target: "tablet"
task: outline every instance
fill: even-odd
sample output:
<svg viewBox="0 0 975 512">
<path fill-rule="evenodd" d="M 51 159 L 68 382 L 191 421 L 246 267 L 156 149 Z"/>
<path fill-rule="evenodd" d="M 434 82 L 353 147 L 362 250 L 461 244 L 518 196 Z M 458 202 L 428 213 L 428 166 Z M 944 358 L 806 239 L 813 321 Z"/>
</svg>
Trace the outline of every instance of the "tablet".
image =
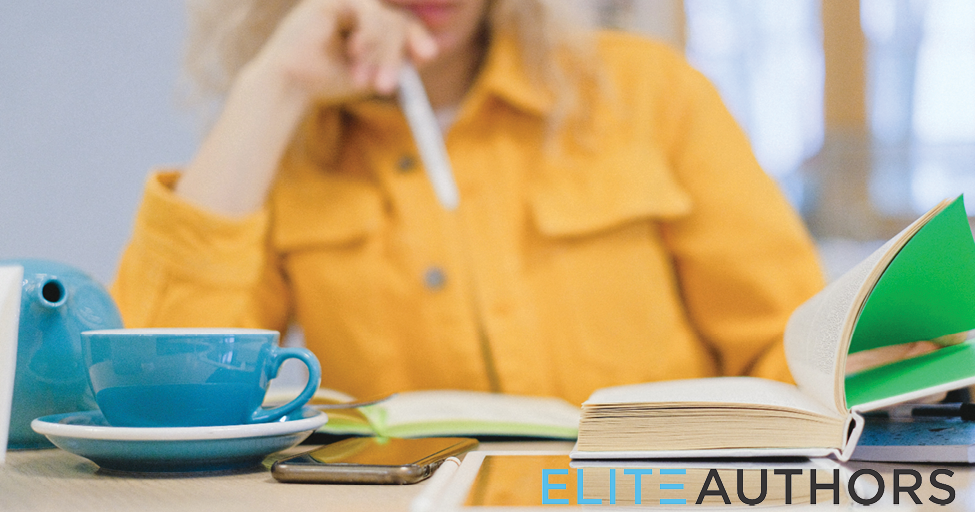
<svg viewBox="0 0 975 512">
<path fill-rule="evenodd" d="M 833 470 L 842 471 L 841 481 L 848 480 L 847 471 L 831 459 L 761 459 L 709 461 L 691 460 L 627 461 L 572 461 L 566 452 L 514 451 L 477 451 L 469 453 L 453 475 L 434 475 L 440 482 L 432 482 L 415 504 L 412 512 L 441 511 L 515 512 L 521 510 L 574 510 L 595 506 L 632 506 L 693 505 L 701 498 L 703 505 L 724 506 L 724 499 L 716 490 L 722 486 L 732 504 L 748 506 L 738 496 L 738 470 L 742 471 L 744 496 L 761 499 L 764 506 L 810 503 L 810 473 L 815 470 L 823 482 L 832 482 Z M 831 491 L 821 490 L 818 495 L 823 502 L 833 502 Z M 850 500 L 841 490 L 838 497 L 843 504 Z M 765 491 L 761 483 L 763 469 L 766 477 Z M 775 470 L 791 473 L 789 477 L 777 474 Z M 702 498 L 701 489 L 712 491 Z"/>
<path fill-rule="evenodd" d="M 430 504 L 426 507 L 412 507 L 413 512 L 424 512 L 423 509 L 442 511 L 472 511 L 487 512 L 493 510 L 502 510 L 506 512 L 516 512 L 520 510 L 536 510 L 539 506 L 549 510 L 558 510 L 562 508 L 575 508 L 575 500 L 571 501 L 573 505 L 560 506 L 543 503 L 541 488 L 543 470 L 560 469 L 568 472 L 570 459 L 566 451 L 474 451 L 467 454 L 460 466 L 441 488 L 429 489 L 434 495 L 419 496 L 417 501 L 426 500 Z M 552 492 L 552 497 L 556 498 L 569 492 L 569 488 Z M 431 482 L 430 487 L 438 487 L 435 482 Z M 576 492 L 574 485 L 570 491 Z M 432 481 L 441 475 L 437 474 Z"/>
</svg>

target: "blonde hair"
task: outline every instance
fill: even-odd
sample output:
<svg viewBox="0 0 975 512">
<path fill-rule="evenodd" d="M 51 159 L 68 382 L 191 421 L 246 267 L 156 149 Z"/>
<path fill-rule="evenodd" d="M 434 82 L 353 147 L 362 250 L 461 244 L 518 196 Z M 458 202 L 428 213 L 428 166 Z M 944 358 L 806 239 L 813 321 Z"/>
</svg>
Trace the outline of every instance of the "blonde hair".
<svg viewBox="0 0 975 512">
<path fill-rule="evenodd" d="M 592 98 L 586 97 L 604 88 L 604 78 L 596 65 L 595 50 L 586 28 L 565 0 L 490 0 L 489 27 L 492 34 L 507 32 L 513 34 L 519 44 L 523 66 L 531 78 L 551 95 L 554 104 L 548 120 L 549 134 L 566 125 L 584 125 L 589 111 L 584 107 Z M 191 88 L 188 97 L 203 100 L 223 98 L 240 70 L 259 50 L 282 18 L 299 0 L 188 0 L 189 26 L 185 65 Z"/>
</svg>

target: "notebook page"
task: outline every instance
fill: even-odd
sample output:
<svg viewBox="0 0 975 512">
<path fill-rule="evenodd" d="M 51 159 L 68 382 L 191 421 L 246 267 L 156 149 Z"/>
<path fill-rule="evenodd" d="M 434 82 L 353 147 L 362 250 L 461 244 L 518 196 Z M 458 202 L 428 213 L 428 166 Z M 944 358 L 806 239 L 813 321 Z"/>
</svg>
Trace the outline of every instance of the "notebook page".
<svg viewBox="0 0 975 512">
<path fill-rule="evenodd" d="M 377 406 L 385 416 L 382 420 L 386 428 L 412 424 L 463 422 L 470 423 L 527 424 L 577 428 L 580 412 L 578 408 L 561 399 L 544 397 L 522 396 L 470 391 L 437 390 L 401 393 Z M 369 411 L 369 415 L 374 417 L 374 411 Z"/>
</svg>

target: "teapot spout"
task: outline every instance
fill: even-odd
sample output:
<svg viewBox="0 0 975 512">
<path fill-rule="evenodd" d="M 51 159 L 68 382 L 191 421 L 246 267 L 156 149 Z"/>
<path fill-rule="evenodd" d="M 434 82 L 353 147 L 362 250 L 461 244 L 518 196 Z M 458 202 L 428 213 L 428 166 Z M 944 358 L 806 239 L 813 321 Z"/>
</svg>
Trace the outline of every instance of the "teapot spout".
<svg viewBox="0 0 975 512">
<path fill-rule="evenodd" d="M 64 284 L 56 277 L 51 276 L 41 282 L 36 288 L 35 304 L 39 311 L 37 329 L 34 333 L 36 337 L 35 349 L 31 355 L 28 367 L 39 381 L 58 386 L 73 385 L 85 378 L 81 358 L 80 346 L 76 339 L 78 330 L 64 310 L 68 297 Z"/>
<path fill-rule="evenodd" d="M 54 309 L 62 307 L 66 301 L 66 294 L 64 285 L 57 278 L 52 278 L 43 283 L 37 290 L 37 304 L 42 307 Z"/>
<path fill-rule="evenodd" d="M 36 287 L 35 306 L 39 311 L 37 328 L 33 333 L 36 338 L 36 348 L 30 356 L 28 367 L 37 379 L 52 385 L 70 385 L 84 377 L 80 360 L 80 348 L 72 339 L 76 337 L 71 331 L 71 322 L 61 310 L 67 301 L 67 294 L 63 283 L 57 277 L 49 277 Z"/>
</svg>

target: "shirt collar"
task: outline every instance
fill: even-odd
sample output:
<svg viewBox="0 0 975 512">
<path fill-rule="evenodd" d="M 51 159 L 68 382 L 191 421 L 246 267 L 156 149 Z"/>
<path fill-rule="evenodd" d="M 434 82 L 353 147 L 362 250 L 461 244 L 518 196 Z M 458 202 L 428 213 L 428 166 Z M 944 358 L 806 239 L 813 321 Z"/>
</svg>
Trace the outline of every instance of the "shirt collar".
<svg viewBox="0 0 975 512">
<path fill-rule="evenodd" d="M 481 72 L 470 92 L 467 101 L 476 102 L 490 96 L 494 96 L 524 111 L 541 116 L 547 115 L 553 107 L 553 98 L 543 87 L 530 77 L 524 65 L 518 42 L 513 34 L 500 31 L 493 37 Z"/>
<path fill-rule="evenodd" d="M 461 116 L 484 105 L 488 99 L 494 97 L 528 113 L 542 117 L 550 113 L 554 102 L 552 96 L 543 87 L 530 77 L 524 66 L 518 43 L 514 35 L 498 31 L 492 38 L 481 70 L 460 108 Z M 348 104 L 345 108 L 358 117 L 371 120 L 387 119 L 399 111 L 395 101 L 388 98 L 372 98 Z"/>
</svg>

